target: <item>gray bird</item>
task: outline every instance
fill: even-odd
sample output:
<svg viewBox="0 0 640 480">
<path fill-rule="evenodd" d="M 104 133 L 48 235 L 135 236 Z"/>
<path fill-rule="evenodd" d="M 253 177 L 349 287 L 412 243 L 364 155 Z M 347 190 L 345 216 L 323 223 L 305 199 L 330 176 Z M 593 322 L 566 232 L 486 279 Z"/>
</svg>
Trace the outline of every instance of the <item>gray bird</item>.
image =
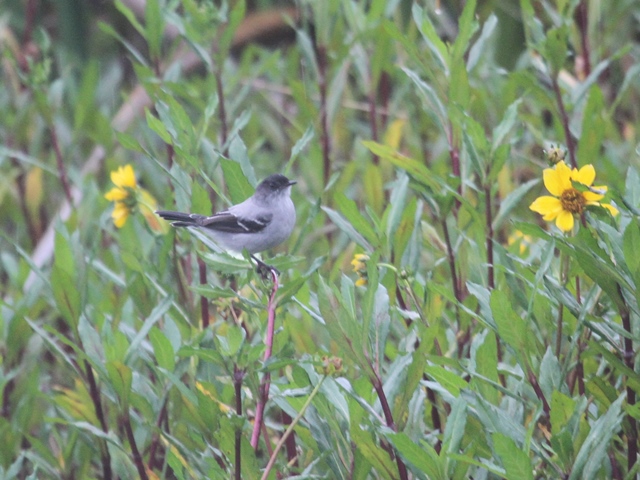
<svg viewBox="0 0 640 480">
<path fill-rule="evenodd" d="M 171 222 L 173 227 L 196 227 L 225 249 L 241 253 L 245 248 L 257 262 L 253 254 L 267 250 L 284 242 L 291 235 L 296 219 L 295 207 L 290 197 L 291 186 L 297 183 L 280 174 L 273 174 L 262 181 L 257 187 L 254 195 L 244 201 L 225 210 L 209 216 L 171 211 L 156 211 L 159 216 Z"/>
</svg>

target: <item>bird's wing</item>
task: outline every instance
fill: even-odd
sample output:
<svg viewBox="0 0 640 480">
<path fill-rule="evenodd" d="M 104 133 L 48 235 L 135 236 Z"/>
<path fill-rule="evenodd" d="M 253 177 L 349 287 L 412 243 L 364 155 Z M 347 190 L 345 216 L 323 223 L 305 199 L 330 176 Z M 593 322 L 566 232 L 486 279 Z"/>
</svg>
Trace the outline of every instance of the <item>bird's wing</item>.
<svg viewBox="0 0 640 480">
<path fill-rule="evenodd" d="M 204 218 L 199 222 L 200 226 L 211 230 L 236 234 L 245 233 L 256 233 L 261 231 L 271 222 L 273 215 L 269 213 L 260 214 L 251 219 L 245 218 L 235 215 L 229 211 L 223 211 L 209 217 Z"/>
</svg>

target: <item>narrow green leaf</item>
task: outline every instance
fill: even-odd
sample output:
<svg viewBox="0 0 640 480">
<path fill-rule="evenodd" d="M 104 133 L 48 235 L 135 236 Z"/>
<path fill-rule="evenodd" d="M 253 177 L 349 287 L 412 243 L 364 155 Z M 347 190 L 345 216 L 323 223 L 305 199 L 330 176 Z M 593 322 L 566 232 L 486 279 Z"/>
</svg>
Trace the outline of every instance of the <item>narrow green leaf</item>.
<svg viewBox="0 0 640 480">
<path fill-rule="evenodd" d="M 459 396 L 462 389 L 468 388 L 468 383 L 458 375 L 438 365 L 431 365 L 426 367 L 425 368 L 425 374 L 429 376 L 434 381 L 440 385 L 455 397 Z"/>
<path fill-rule="evenodd" d="M 171 344 L 171 343 L 160 329 L 154 326 L 149 332 L 149 338 L 153 347 L 154 353 L 158 366 L 172 372 L 175 367 L 175 353 Z"/>
<path fill-rule="evenodd" d="M 466 2 L 462 13 L 459 18 L 458 27 L 458 32 L 452 48 L 451 57 L 451 62 L 454 66 L 457 63 L 462 65 L 464 55 L 468 48 L 470 40 L 478 29 L 478 24 L 476 20 L 476 0 L 472 0 Z"/>
<path fill-rule="evenodd" d="M 389 456 L 389 454 L 376 444 L 373 439 L 371 433 L 363 430 L 359 424 L 352 424 L 350 431 L 352 440 L 357 449 L 362 455 L 373 467 L 378 475 L 385 479 L 393 479 L 397 478 L 397 468 Z"/>
<path fill-rule="evenodd" d="M 605 106 L 604 97 L 599 85 L 595 84 L 590 90 L 589 96 L 584 110 L 582 128 L 578 143 L 577 157 L 581 164 L 592 164 L 598 157 L 602 148 L 603 141 L 608 124 L 603 115 L 605 111 Z"/>
<path fill-rule="evenodd" d="M 438 480 L 447 480 L 447 477 L 443 462 L 433 447 L 425 442 L 423 442 L 419 445 L 407 435 L 402 432 L 397 433 L 390 433 L 386 435 L 401 456 L 417 470 L 426 474 L 429 479 Z"/>
<path fill-rule="evenodd" d="M 624 231 L 623 240 L 623 251 L 627 267 L 632 274 L 636 277 L 640 272 L 640 253 L 638 249 L 640 245 L 640 223 L 636 218 L 632 218 Z"/>
<path fill-rule="evenodd" d="M 626 397 L 624 392 L 611 406 L 604 415 L 602 415 L 593 422 L 590 432 L 579 450 L 572 468 L 569 480 L 588 480 L 596 478 L 601 467 L 606 458 L 613 435 L 618 433 L 623 417 L 622 404 Z"/>
<path fill-rule="evenodd" d="M 435 190 L 439 190 L 439 185 L 432 174 L 426 166 L 419 162 L 403 155 L 388 146 L 371 141 L 362 141 L 363 145 L 381 158 L 406 171 L 417 182 L 427 187 Z"/>
<path fill-rule="evenodd" d="M 356 231 L 363 235 L 372 245 L 378 244 L 378 236 L 373 228 L 365 218 L 359 211 L 356 203 L 352 200 L 348 198 L 341 192 L 336 192 L 334 196 L 334 200 L 341 214 L 349 221 Z"/>
<path fill-rule="evenodd" d="M 487 55 L 490 50 L 486 48 L 498 23 L 498 17 L 493 13 L 491 13 L 484 23 L 482 28 L 482 32 L 469 51 L 467 62 L 467 69 L 470 73 L 479 62 L 483 55 Z"/>
<path fill-rule="evenodd" d="M 79 319 L 81 308 L 81 302 L 80 293 L 76 287 L 74 278 L 65 270 L 61 266 L 54 264 L 51 270 L 51 286 L 56 304 L 60 312 L 71 327 L 75 330 Z"/>
<path fill-rule="evenodd" d="M 125 132 L 120 132 L 116 131 L 115 133 L 118 143 L 123 147 L 128 150 L 139 153 L 144 153 L 144 150 L 140 144 L 139 140 L 132 135 Z"/>
<path fill-rule="evenodd" d="M 222 168 L 226 185 L 231 199 L 234 204 L 240 203 L 250 197 L 254 193 L 254 189 L 244 174 L 241 165 L 237 161 L 220 158 L 220 164 Z"/>
<path fill-rule="evenodd" d="M 447 74 L 451 60 L 447 47 L 441 39 L 429 17 L 418 3 L 414 3 L 412 9 L 412 14 L 414 21 L 423 37 L 429 50 L 432 54 L 437 63 L 437 68 Z"/>
<path fill-rule="evenodd" d="M 152 115 L 148 109 L 145 109 L 147 124 L 151 130 L 155 132 L 160 137 L 162 141 L 169 145 L 173 145 L 172 137 L 166 127 L 164 123 L 159 119 Z"/>
<path fill-rule="evenodd" d="M 562 26 L 551 29 L 547 32 L 544 44 L 544 57 L 550 64 L 552 75 L 557 75 L 564 66 L 567 56 L 567 36 L 568 34 L 566 26 Z"/>
<path fill-rule="evenodd" d="M 243 175 L 251 186 L 256 187 L 258 182 L 252 165 L 248 155 L 247 147 L 241 137 L 239 135 L 232 137 L 229 147 L 229 155 L 230 159 L 235 161 L 240 165 Z"/>
<path fill-rule="evenodd" d="M 527 342 L 528 335 L 525 321 L 514 311 L 511 305 L 509 296 L 502 290 L 494 290 L 491 294 L 491 298 L 490 302 L 494 320 L 495 320 L 500 337 L 518 354 L 528 355 Z"/>
<path fill-rule="evenodd" d="M 495 217 L 493 224 L 494 232 L 501 228 L 505 221 L 510 218 L 514 209 L 519 206 L 523 198 L 536 186 L 540 184 L 540 179 L 533 179 L 519 186 L 511 192 L 502 200 L 497 214 Z"/>
<path fill-rule="evenodd" d="M 145 37 L 145 31 L 144 29 L 137 19 L 136 14 L 121 0 L 115 0 L 115 6 L 118 11 L 126 17 L 126 18 L 141 36 Z"/>
<path fill-rule="evenodd" d="M 339 213 L 327 207 L 322 206 L 322 209 L 329 217 L 333 223 L 353 241 L 362 247 L 367 251 L 372 251 L 373 249 L 372 245 L 367 241 L 363 235 L 355 229 L 353 225 Z"/>
<path fill-rule="evenodd" d="M 577 402 L 559 391 L 557 390 L 551 393 L 550 412 L 551 430 L 552 434 L 557 434 L 561 432 L 564 427 L 566 427 L 569 421 L 573 416 L 577 406 Z"/>
<path fill-rule="evenodd" d="M 364 189 L 364 198 L 367 206 L 369 206 L 378 215 L 382 214 L 385 202 L 384 188 L 381 168 L 371 163 L 368 163 L 365 168 L 365 172 L 362 181 Z"/>
<path fill-rule="evenodd" d="M 518 108 L 522 102 L 522 98 L 519 98 L 508 107 L 500 123 L 493 129 L 491 150 L 493 154 L 504 141 L 504 140 L 513 127 L 517 118 L 518 112 Z"/>
<path fill-rule="evenodd" d="M 132 356 L 139 354 L 138 350 L 141 343 L 146 337 L 149 331 L 162 317 L 172 306 L 173 300 L 171 296 L 167 296 L 157 305 L 155 307 L 144 322 L 142 326 L 132 341 L 125 357 L 125 362 L 129 362 Z"/>
<path fill-rule="evenodd" d="M 164 21 L 160 6 L 159 0 L 146 0 L 145 5 L 145 21 L 146 25 L 145 34 L 151 57 L 153 59 L 159 60 L 161 53 L 161 46 L 163 37 L 164 25 Z"/>
<path fill-rule="evenodd" d="M 123 410 L 128 408 L 132 382 L 132 373 L 131 369 L 121 362 L 115 361 L 110 361 L 105 365 L 112 387 L 116 393 L 122 404 Z"/>
<path fill-rule="evenodd" d="M 432 111 L 438 120 L 440 126 L 443 131 L 446 131 L 448 127 L 448 118 L 446 109 L 434 89 L 420 78 L 415 72 L 405 67 L 401 68 L 413 82 L 418 89 L 419 96 L 422 100 L 424 105 L 428 111 Z"/>
<path fill-rule="evenodd" d="M 533 470 L 529 456 L 510 438 L 500 433 L 494 433 L 492 436 L 495 451 L 500 458 L 505 469 L 507 480 L 525 480 L 529 479 L 533 480 Z"/>
</svg>

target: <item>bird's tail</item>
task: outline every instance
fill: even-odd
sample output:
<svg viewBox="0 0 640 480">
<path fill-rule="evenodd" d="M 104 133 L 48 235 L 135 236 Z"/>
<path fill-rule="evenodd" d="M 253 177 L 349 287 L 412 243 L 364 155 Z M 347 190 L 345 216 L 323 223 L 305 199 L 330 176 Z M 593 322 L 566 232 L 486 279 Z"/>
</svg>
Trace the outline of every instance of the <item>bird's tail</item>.
<svg viewBox="0 0 640 480">
<path fill-rule="evenodd" d="M 192 214 L 173 211 L 156 211 L 155 213 L 164 219 L 172 222 L 172 226 L 177 227 L 181 227 L 198 226 L 198 218 L 201 215 L 196 215 Z"/>
</svg>

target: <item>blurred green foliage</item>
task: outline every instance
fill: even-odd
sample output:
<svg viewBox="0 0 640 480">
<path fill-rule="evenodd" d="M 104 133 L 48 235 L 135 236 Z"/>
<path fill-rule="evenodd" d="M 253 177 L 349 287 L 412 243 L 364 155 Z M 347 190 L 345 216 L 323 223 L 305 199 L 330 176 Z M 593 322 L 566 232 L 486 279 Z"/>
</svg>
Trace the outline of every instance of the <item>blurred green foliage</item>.
<svg viewBox="0 0 640 480">
<path fill-rule="evenodd" d="M 635 478 L 637 467 L 640 378 L 635 354 L 640 328 L 640 185 L 637 132 L 640 127 L 639 2 L 500 0 L 456 2 L 301 0 L 297 2 L 176 0 L 98 2 L 7 0 L 0 7 L 1 70 L 0 122 L 0 478 L 247 478 L 424 479 Z M 196 232 L 170 230 L 149 212 L 154 207 L 208 214 L 245 199 L 261 179 L 277 171 L 297 180 L 293 195 L 299 221 L 289 242 L 263 257 L 281 271 L 278 288 L 257 273 L 247 258 L 229 256 Z M 618 216 L 594 205 L 577 216 L 574 230 L 564 233 L 527 208 L 537 196 L 546 195 L 542 179 L 547 157 L 577 168 L 591 163 Z M 115 228 L 105 194 L 114 187 L 109 174 L 128 163 L 136 174 L 123 228 Z M 264 424 L 254 425 L 261 399 L 266 400 Z M 269 345 L 268 318 L 275 311 L 274 345 Z M 590 187 L 573 182 L 570 190 L 580 196 Z"/>
</svg>

